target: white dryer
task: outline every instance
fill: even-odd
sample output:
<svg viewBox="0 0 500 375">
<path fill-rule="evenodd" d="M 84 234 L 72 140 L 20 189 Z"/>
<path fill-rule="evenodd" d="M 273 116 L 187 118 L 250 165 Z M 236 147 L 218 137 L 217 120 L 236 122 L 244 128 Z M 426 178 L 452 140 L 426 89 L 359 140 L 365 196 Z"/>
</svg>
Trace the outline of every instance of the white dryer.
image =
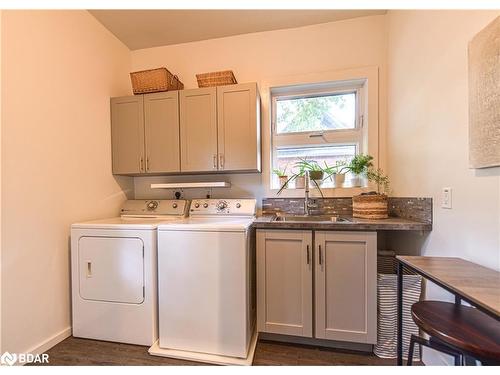
<svg viewBox="0 0 500 375">
<path fill-rule="evenodd" d="M 73 327 L 73 336 L 78 337 L 142 345 L 150 345 L 156 341 L 158 336 L 157 312 L 157 227 L 159 223 L 172 222 L 184 218 L 187 212 L 188 203 L 184 200 L 129 200 L 124 203 L 119 217 L 73 224 L 71 228 L 72 307 Z"/>
</svg>

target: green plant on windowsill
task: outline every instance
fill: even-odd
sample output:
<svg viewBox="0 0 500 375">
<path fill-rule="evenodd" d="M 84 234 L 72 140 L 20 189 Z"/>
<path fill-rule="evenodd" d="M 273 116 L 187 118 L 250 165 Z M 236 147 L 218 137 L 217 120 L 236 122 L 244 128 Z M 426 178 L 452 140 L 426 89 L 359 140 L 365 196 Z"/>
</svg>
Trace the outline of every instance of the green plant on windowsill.
<svg viewBox="0 0 500 375">
<path fill-rule="evenodd" d="M 293 174 L 287 179 L 285 183 L 281 185 L 280 189 L 278 190 L 277 195 L 279 195 L 288 185 L 292 181 L 302 177 L 307 173 L 309 173 L 310 180 L 312 181 L 314 185 L 319 191 L 322 197 L 324 197 L 320 185 L 324 178 L 325 173 L 323 168 L 314 160 L 308 160 L 304 158 L 300 158 L 300 161 L 296 162 L 294 166 L 298 171 Z M 328 169 L 328 165 L 324 164 Z"/>
<path fill-rule="evenodd" d="M 354 176 L 351 181 L 352 186 L 356 187 L 360 187 L 362 184 L 362 178 L 366 176 L 368 170 L 373 167 L 373 157 L 370 155 L 361 154 L 357 154 L 350 162 L 345 168 L 354 174 Z"/>
<path fill-rule="evenodd" d="M 342 187 L 345 180 L 345 175 L 348 170 L 347 162 L 344 160 L 337 160 L 334 166 L 329 166 L 325 163 L 326 168 L 324 170 L 326 175 L 325 179 L 329 178 L 333 181 L 336 188 Z"/>
<path fill-rule="evenodd" d="M 279 180 L 280 186 L 280 191 L 288 187 L 289 179 L 287 173 L 288 163 L 282 170 L 280 169 L 273 169 L 273 173 L 277 175 Z"/>
</svg>

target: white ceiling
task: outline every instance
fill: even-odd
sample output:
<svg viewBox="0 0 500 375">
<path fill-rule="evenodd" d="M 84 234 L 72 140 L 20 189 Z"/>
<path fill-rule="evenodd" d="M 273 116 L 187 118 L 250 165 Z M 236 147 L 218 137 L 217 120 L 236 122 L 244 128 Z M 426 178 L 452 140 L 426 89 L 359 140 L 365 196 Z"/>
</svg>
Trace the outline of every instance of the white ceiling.
<svg viewBox="0 0 500 375">
<path fill-rule="evenodd" d="M 89 10 L 103 25 L 132 50 L 203 40 L 256 32 L 290 28 L 379 14 L 385 14 L 385 10 Z"/>
</svg>

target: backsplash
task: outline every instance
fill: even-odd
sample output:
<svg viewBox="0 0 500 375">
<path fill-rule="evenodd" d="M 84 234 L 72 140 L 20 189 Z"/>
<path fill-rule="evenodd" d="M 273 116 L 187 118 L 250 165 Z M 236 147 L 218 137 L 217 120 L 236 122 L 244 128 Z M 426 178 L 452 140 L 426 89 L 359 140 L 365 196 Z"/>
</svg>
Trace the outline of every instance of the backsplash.
<svg viewBox="0 0 500 375">
<path fill-rule="evenodd" d="M 388 197 L 388 204 L 389 216 L 403 218 L 428 223 L 432 223 L 432 198 L 402 198 Z M 352 198 L 316 198 L 309 201 L 317 206 L 310 210 L 312 215 L 329 215 L 352 216 Z M 268 215 L 278 213 L 278 212 L 296 214 L 304 214 L 304 198 L 264 198 L 262 201 L 262 215 Z"/>
</svg>

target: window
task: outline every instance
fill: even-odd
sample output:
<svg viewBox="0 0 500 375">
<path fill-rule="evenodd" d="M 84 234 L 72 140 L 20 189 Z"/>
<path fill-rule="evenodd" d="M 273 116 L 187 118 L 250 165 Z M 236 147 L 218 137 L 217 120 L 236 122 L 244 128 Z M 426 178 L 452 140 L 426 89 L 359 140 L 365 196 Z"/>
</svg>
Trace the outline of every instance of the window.
<svg viewBox="0 0 500 375">
<path fill-rule="evenodd" d="M 295 163 L 302 159 L 313 160 L 322 166 L 328 165 L 333 166 L 338 161 L 348 161 L 363 149 L 363 130 L 364 106 L 363 95 L 364 81 L 358 81 L 284 87 L 272 89 L 272 170 L 286 171 L 288 176 L 296 172 Z M 279 180 L 274 173 L 270 183 L 274 189 L 279 188 Z M 323 187 L 332 187 L 333 182 L 327 179 L 323 182 Z"/>
</svg>

